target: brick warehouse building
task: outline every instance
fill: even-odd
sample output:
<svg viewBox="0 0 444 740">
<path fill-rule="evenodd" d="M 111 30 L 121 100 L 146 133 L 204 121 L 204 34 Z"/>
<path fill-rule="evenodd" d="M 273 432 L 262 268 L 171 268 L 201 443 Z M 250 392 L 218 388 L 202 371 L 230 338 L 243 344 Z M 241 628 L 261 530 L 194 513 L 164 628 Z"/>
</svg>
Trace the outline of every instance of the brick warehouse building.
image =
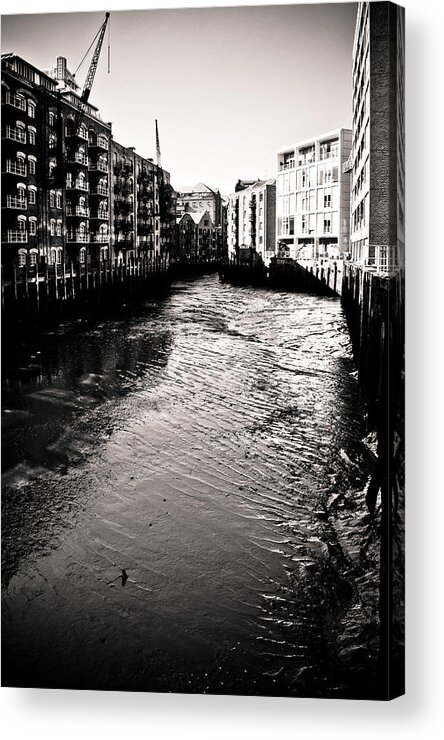
<svg viewBox="0 0 444 740">
<path fill-rule="evenodd" d="M 229 196 L 228 219 L 228 252 L 230 260 L 237 260 L 245 253 L 252 250 L 259 255 L 265 264 L 269 264 L 270 258 L 275 255 L 276 247 L 275 217 L 276 209 L 276 182 L 273 178 L 266 181 L 238 181 L 235 188 L 235 192 Z"/>
<path fill-rule="evenodd" d="M 106 259 L 124 261 L 131 257 L 144 256 L 154 261 L 164 257 L 175 240 L 175 213 L 169 174 L 135 152 L 133 148 L 124 147 L 113 140 L 111 124 L 103 122 L 96 107 L 88 103 L 80 126 L 77 131 L 74 124 L 80 92 L 62 56 L 50 73 L 42 72 L 15 54 L 4 54 L 2 58 L 2 266 L 8 273 L 12 268 L 40 264 L 94 263 Z"/>
<path fill-rule="evenodd" d="M 405 9 L 388 2 L 360 2 L 358 8 L 353 50 L 353 135 L 351 197 L 351 249 L 353 262 L 364 267 L 369 267 L 379 272 L 391 272 L 403 267 L 405 243 L 404 210 L 404 69 Z"/>
</svg>

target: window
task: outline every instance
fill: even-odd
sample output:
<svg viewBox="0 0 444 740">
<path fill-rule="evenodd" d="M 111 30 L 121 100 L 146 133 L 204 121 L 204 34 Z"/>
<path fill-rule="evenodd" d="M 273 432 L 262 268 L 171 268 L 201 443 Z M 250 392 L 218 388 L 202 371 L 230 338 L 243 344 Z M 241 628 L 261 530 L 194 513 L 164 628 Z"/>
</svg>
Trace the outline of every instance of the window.
<svg viewBox="0 0 444 740">
<path fill-rule="evenodd" d="M 56 195 L 56 207 L 58 208 L 62 208 L 62 196 L 60 192 L 57 192 Z"/>
<path fill-rule="evenodd" d="M 27 254 L 26 250 L 19 250 L 18 255 L 18 267 L 23 267 L 26 265 L 27 259 Z"/>
<path fill-rule="evenodd" d="M 28 201 L 30 205 L 36 204 L 36 190 L 33 188 L 29 188 L 28 193 Z"/>
<path fill-rule="evenodd" d="M 54 265 L 55 263 L 56 265 L 56 257 L 57 255 L 56 250 L 54 247 L 50 252 L 50 264 Z"/>
<path fill-rule="evenodd" d="M 51 219 L 50 222 L 50 234 L 51 236 L 55 236 L 55 228 L 56 224 L 55 219 Z"/>
<path fill-rule="evenodd" d="M 28 129 L 28 143 L 31 145 L 35 145 L 36 141 L 36 131 L 34 128 L 30 127 Z"/>
<path fill-rule="evenodd" d="M 79 258 L 80 263 L 83 264 L 85 263 L 86 259 L 86 250 L 84 247 L 80 249 Z"/>
<path fill-rule="evenodd" d="M 34 218 L 29 220 L 29 235 L 31 236 L 35 236 L 37 232 L 36 225 L 37 225 L 36 218 L 35 220 Z"/>
<path fill-rule="evenodd" d="M 35 266 L 37 263 L 37 251 L 35 250 L 31 250 L 29 254 L 29 265 L 31 266 Z"/>
<path fill-rule="evenodd" d="M 56 252 L 56 261 L 59 266 L 62 262 L 62 249 L 63 248 L 59 247 Z"/>
<path fill-rule="evenodd" d="M 56 229 L 56 234 L 57 236 L 61 236 L 62 234 L 62 223 L 61 219 L 59 219 L 57 220 Z"/>
<path fill-rule="evenodd" d="M 34 102 L 30 100 L 28 100 L 28 116 L 32 118 L 36 118 L 35 117 L 36 106 Z"/>
<path fill-rule="evenodd" d="M 49 147 L 50 149 L 54 149 L 56 146 L 56 137 L 54 134 L 50 134 L 49 137 Z"/>
<path fill-rule="evenodd" d="M 324 209 L 328 209 L 331 208 L 331 194 L 325 194 L 324 197 Z"/>
<path fill-rule="evenodd" d="M 50 191 L 50 207 L 53 208 L 55 207 L 55 193 L 54 191 Z"/>
<path fill-rule="evenodd" d="M 324 233 L 331 233 L 331 220 L 329 219 L 324 219 Z"/>
<path fill-rule="evenodd" d="M 54 126 L 55 125 L 55 121 L 56 117 L 54 112 L 50 112 L 49 115 L 49 124 L 50 126 Z"/>
</svg>

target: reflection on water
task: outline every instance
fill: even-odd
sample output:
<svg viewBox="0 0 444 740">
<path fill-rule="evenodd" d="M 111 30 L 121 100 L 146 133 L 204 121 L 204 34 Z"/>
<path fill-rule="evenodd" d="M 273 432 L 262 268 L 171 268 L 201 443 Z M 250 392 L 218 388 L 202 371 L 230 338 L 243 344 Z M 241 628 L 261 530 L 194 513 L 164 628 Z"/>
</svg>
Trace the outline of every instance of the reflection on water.
<svg viewBox="0 0 444 740">
<path fill-rule="evenodd" d="M 3 595 L 4 683 L 59 687 L 288 695 L 371 696 L 374 669 L 377 571 L 364 504 L 364 493 L 373 453 L 363 443 L 363 407 L 352 365 L 350 342 L 338 300 L 220 285 L 214 276 L 175 285 L 166 301 L 148 302 L 134 318 L 88 326 L 71 325 L 34 340 L 31 348 L 24 348 L 18 371 L 9 373 L 3 389 Z"/>
</svg>

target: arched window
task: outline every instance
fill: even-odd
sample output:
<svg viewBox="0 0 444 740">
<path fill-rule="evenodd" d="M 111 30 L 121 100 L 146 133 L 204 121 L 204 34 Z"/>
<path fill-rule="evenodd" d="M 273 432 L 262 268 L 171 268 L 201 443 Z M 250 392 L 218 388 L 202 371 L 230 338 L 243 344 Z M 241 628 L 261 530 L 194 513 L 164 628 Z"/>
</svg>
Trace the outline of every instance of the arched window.
<svg viewBox="0 0 444 740">
<path fill-rule="evenodd" d="M 101 135 L 98 138 L 97 142 L 100 146 L 108 148 L 108 143 L 107 138 Z"/>
<path fill-rule="evenodd" d="M 26 200 L 26 193 L 27 195 L 26 187 L 23 183 L 19 183 L 17 186 L 17 196 L 19 200 L 27 201 Z"/>
<path fill-rule="evenodd" d="M 27 222 L 26 217 L 20 214 L 17 218 L 17 228 L 19 232 L 26 232 L 26 228 Z"/>
<path fill-rule="evenodd" d="M 85 222 L 81 222 L 79 225 L 79 233 L 81 236 L 85 236 L 86 234 L 86 224 Z"/>
<path fill-rule="evenodd" d="M 50 193 L 50 207 L 53 208 L 55 207 L 55 191 L 51 190 Z"/>
<path fill-rule="evenodd" d="M 56 121 L 56 115 L 54 112 L 50 111 L 49 114 L 49 124 L 50 126 L 54 126 Z"/>
<path fill-rule="evenodd" d="M 18 253 L 18 267 L 23 267 L 26 265 L 27 259 L 27 251 L 23 249 L 20 249 Z"/>
<path fill-rule="evenodd" d="M 36 129 L 33 127 L 28 127 L 28 144 L 33 145 L 37 144 L 36 143 Z"/>
<path fill-rule="evenodd" d="M 49 149 L 53 149 L 56 147 L 56 143 L 57 143 L 56 137 L 54 134 L 50 134 L 49 137 L 48 142 L 49 140 Z"/>
<path fill-rule="evenodd" d="M 26 100 L 25 98 L 22 94 L 18 93 L 15 95 L 15 99 L 16 107 L 23 111 L 26 111 Z"/>
<path fill-rule="evenodd" d="M 56 264 L 56 250 L 55 248 L 51 248 L 50 253 L 50 264 L 52 265 Z"/>
<path fill-rule="evenodd" d="M 57 236 L 61 236 L 62 234 L 62 221 L 61 219 L 57 219 L 56 228 L 56 234 Z"/>
<path fill-rule="evenodd" d="M 28 202 L 31 206 L 32 205 L 36 204 L 36 187 L 34 186 L 29 186 L 28 189 Z"/>
<path fill-rule="evenodd" d="M 86 249 L 87 248 L 83 247 L 80 249 L 79 256 L 79 260 L 81 264 L 84 264 L 86 260 Z"/>
<path fill-rule="evenodd" d="M 62 195 L 60 191 L 57 191 L 56 194 L 56 207 L 58 208 L 62 208 Z"/>
<path fill-rule="evenodd" d="M 94 145 L 96 142 L 96 134 L 94 130 L 92 129 L 91 128 L 88 132 L 88 141 L 90 145 Z"/>
<path fill-rule="evenodd" d="M 51 236 L 55 236 L 55 233 L 56 223 L 55 219 L 51 219 L 50 222 L 50 234 Z"/>
<path fill-rule="evenodd" d="M 61 264 L 62 262 L 62 248 L 60 247 L 58 247 L 56 251 L 56 260 L 57 264 Z"/>
<path fill-rule="evenodd" d="M 28 155 L 28 173 L 31 174 L 35 174 L 36 172 L 36 159 L 34 156 L 30 155 L 29 157 Z"/>
<path fill-rule="evenodd" d="M 99 232 L 102 242 L 108 235 L 108 228 L 106 224 L 101 224 L 99 228 Z"/>
<path fill-rule="evenodd" d="M 88 138 L 88 134 L 86 126 L 83 124 L 82 124 L 79 129 L 79 134 L 82 138 L 86 139 Z"/>
<path fill-rule="evenodd" d="M 100 255 L 101 260 L 104 261 L 108 260 L 108 247 L 106 246 L 101 248 Z"/>
<path fill-rule="evenodd" d="M 82 211 L 84 211 L 86 207 L 86 199 L 84 196 L 80 196 L 82 197 L 79 197 L 78 202 L 79 209 Z"/>
<path fill-rule="evenodd" d="M 36 107 L 35 103 L 31 100 L 28 100 L 27 109 L 28 107 L 28 116 L 32 118 L 35 118 Z"/>
<path fill-rule="evenodd" d="M 30 217 L 29 220 L 29 235 L 31 236 L 35 236 L 37 232 L 37 221 L 36 217 Z"/>
<path fill-rule="evenodd" d="M 35 266 L 37 263 L 37 250 L 30 250 L 29 255 L 29 265 L 31 266 Z"/>
<path fill-rule="evenodd" d="M 55 169 L 57 165 L 57 162 L 55 158 L 53 157 L 51 157 L 48 164 L 49 174 L 51 176 Z"/>
</svg>

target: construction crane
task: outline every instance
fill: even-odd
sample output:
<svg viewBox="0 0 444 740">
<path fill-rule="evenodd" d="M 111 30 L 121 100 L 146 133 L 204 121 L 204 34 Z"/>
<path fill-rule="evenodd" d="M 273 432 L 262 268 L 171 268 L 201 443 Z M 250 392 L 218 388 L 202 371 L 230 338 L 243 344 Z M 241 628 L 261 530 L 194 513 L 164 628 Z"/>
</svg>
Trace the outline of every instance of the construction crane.
<svg viewBox="0 0 444 740">
<path fill-rule="evenodd" d="M 156 159 L 157 167 L 161 169 L 161 156 L 160 145 L 158 129 L 158 122 L 156 118 L 155 120 L 155 124 L 156 144 Z"/>
<path fill-rule="evenodd" d="M 87 108 L 88 101 L 96 72 L 101 51 L 104 37 L 110 14 L 111 13 L 107 12 L 100 28 L 90 47 L 92 46 L 96 38 L 98 38 L 94 53 L 88 71 L 80 98 L 74 121 L 74 130 L 77 134 L 81 124 L 83 116 Z M 109 51 L 108 53 L 108 64 L 109 62 Z"/>
<path fill-rule="evenodd" d="M 162 167 L 161 162 L 161 154 L 157 119 L 155 119 L 156 152 L 157 175 L 158 195 L 158 208 L 155 210 L 162 220 L 164 213 L 163 214 L 164 207 L 164 176 Z"/>
<path fill-rule="evenodd" d="M 89 98 L 97 68 L 106 29 L 110 13 L 107 12 L 99 30 L 93 40 L 77 69 L 76 74 L 96 40 L 98 39 L 85 81 L 75 114 L 73 126 L 73 131 L 77 134 L 80 128 L 84 114 L 86 111 Z M 57 134 L 56 165 L 48 186 L 62 188 L 65 180 L 63 141 L 62 96 L 64 91 L 59 91 L 57 97 Z M 108 43 L 108 72 L 110 61 L 110 52 Z"/>
</svg>

